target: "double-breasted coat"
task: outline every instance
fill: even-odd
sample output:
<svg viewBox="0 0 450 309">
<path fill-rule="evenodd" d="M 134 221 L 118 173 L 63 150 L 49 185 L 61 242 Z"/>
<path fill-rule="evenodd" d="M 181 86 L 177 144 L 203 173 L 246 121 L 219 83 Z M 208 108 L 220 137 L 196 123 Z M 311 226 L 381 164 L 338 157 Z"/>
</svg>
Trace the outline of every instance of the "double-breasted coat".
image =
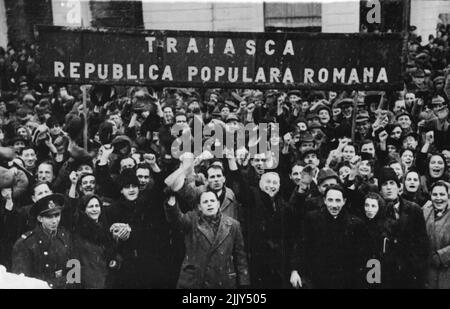
<svg viewBox="0 0 450 309">
<path fill-rule="evenodd" d="M 239 222 L 225 215 L 221 215 L 216 234 L 213 228 L 201 214 L 197 209 L 184 214 L 182 214 L 177 205 L 173 206 L 166 205 L 166 213 L 168 220 L 184 233 L 186 252 L 181 268 L 177 286 L 177 288 L 186 289 L 190 288 L 230 289 L 249 285 L 249 275 L 246 254 L 244 248 L 244 242 Z"/>
<path fill-rule="evenodd" d="M 436 217 L 432 205 L 424 207 L 423 211 L 425 219 L 427 231 L 430 241 L 430 248 L 432 252 L 437 254 L 440 262 L 438 265 L 430 260 L 427 268 L 426 287 L 434 289 L 450 289 L 450 232 L 449 234 L 450 226 L 450 211 L 448 210 L 443 213 L 441 217 Z"/>
</svg>

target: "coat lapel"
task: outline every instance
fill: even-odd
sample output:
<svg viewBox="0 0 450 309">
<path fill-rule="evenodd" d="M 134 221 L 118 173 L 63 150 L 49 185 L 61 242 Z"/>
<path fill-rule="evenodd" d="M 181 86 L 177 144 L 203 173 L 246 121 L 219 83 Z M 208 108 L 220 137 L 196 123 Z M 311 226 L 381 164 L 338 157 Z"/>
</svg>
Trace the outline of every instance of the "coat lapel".
<svg viewBox="0 0 450 309">
<path fill-rule="evenodd" d="M 208 227 L 206 223 L 202 222 L 203 220 L 199 218 L 198 222 L 197 223 L 197 227 L 203 234 L 206 237 L 210 244 L 213 244 L 214 242 L 214 234 L 212 230 Z"/>
<path fill-rule="evenodd" d="M 220 221 L 219 226 L 216 237 L 215 237 L 211 251 L 212 252 L 218 248 L 230 233 L 231 226 L 231 222 L 226 218 L 225 219 L 223 215 Z"/>
<path fill-rule="evenodd" d="M 225 197 L 220 207 L 220 211 L 223 213 L 229 206 L 232 202 L 232 197 L 231 199 L 230 194 L 227 187 L 226 189 L 225 187 Z"/>
</svg>

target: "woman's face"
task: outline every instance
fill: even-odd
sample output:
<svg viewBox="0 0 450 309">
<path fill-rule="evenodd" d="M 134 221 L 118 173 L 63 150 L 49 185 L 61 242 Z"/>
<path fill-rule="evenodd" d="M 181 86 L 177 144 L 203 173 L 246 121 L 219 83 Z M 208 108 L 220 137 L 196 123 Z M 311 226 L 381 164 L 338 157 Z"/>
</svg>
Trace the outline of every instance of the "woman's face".
<svg viewBox="0 0 450 309">
<path fill-rule="evenodd" d="M 351 160 L 355 155 L 355 149 L 353 145 L 347 145 L 343 150 L 343 157 L 344 161 L 351 161 Z"/>
<path fill-rule="evenodd" d="M 404 151 L 401 157 L 401 160 L 404 165 L 409 169 L 412 165 L 414 158 L 413 153 L 411 151 L 407 150 L 408 151 Z"/>
<path fill-rule="evenodd" d="M 438 178 L 442 177 L 445 171 L 445 164 L 443 158 L 435 155 L 431 157 L 429 165 L 429 173 L 432 178 Z"/>
<path fill-rule="evenodd" d="M 101 213 L 101 208 L 99 200 L 96 198 L 92 198 L 88 203 L 85 210 L 86 215 L 93 220 L 98 221 L 98 219 Z"/>
<path fill-rule="evenodd" d="M 445 209 L 447 206 L 449 197 L 447 188 L 443 186 L 438 186 L 434 187 L 431 193 L 431 200 L 434 207 L 435 208 L 439 210 Z"/>
<path fill-rule="evenodd" d="M 412 193 L 416 193 L 418 190 L 420 186 L 420 180 L 419 176 L 417 172 L 410 172 L 406 175 L 405 182 L 405 190 L 408 192 Z"/>
<path fill-rule="evenodd" d="M 365 204 L 364 206 L 366 217 L 369 219 L 374 219 L 377 214 L 379 210 L 379 208 L 378 201 L 375 199 L 368 198 L 365 200 Z"/>
</svg>

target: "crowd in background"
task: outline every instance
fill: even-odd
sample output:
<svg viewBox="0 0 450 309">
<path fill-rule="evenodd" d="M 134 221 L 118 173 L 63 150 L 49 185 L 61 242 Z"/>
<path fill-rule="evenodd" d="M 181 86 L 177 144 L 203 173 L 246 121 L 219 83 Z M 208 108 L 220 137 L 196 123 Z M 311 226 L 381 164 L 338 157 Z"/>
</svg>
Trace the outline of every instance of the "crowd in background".
<svg viewBox="0 0 450 309">
<path fill-rule="evenodd" d="M 36 47 L 33 43 L 0 48 L 0 263 L 10 271 L 44 280 L 56 288 L 354 288 L 450 288 L 450 150 L 449 119 L 450 26 L 440 25 L 426 46 L 410 27 L 404 91 L 354 92 L 162 88 L 111 86 L 87 86 L 87 108 L 83 104 L 83 89 L 78 85 L 56 85 L 39 83 L 36 79 L 39 69 L 35 59 Z M 243 147 L 226 148 L 223 141 L 216 139 L 195 155 L 186 153 L 179 157 L 173 155 L 172 146 L 185 136 L 206 142 L 219 131 L 232 134 L 249 124 L 277 126 L 279 135 L 267 130 L 267 143 L 254 154 L 248 150 L 259 142 L 246 133 Z M 81 261 L 81 282 L 68 283 L 66 262 L 72 259 Z M 371 281 L 367 279 L 369 259 L 379 261 L 380 274 Z M 193 137 L 196 123 L 212 133 Z M 220 148 L 223 156 L 214 156 Z"/>
</svg>

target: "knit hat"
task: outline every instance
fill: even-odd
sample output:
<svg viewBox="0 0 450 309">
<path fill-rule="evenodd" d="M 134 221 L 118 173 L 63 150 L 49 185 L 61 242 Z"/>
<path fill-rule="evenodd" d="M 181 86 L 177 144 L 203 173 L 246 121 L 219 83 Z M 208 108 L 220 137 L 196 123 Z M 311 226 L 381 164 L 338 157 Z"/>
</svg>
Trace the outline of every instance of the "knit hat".
<svg viewBox="0 0 450 309">
<path fill-rule="evenodd" d="M 129 185 L 139 186 L 139 181 L 134 170 L 135 169 L 129 168 L 125 169 L 124 169 L 120 175 L 118 181 L 120 188 L 121 189 Z"/>
<path fill-rule="evenodd" d="M 391 180 L 393 180 L 398 184 L 396 185 L 400 186 L 400 182 L 396 173 L 391 167 L 384 167 L 380 173 L 378 181 L 379 189 L 381 189 L 382 185 Z"/>
</svg>

